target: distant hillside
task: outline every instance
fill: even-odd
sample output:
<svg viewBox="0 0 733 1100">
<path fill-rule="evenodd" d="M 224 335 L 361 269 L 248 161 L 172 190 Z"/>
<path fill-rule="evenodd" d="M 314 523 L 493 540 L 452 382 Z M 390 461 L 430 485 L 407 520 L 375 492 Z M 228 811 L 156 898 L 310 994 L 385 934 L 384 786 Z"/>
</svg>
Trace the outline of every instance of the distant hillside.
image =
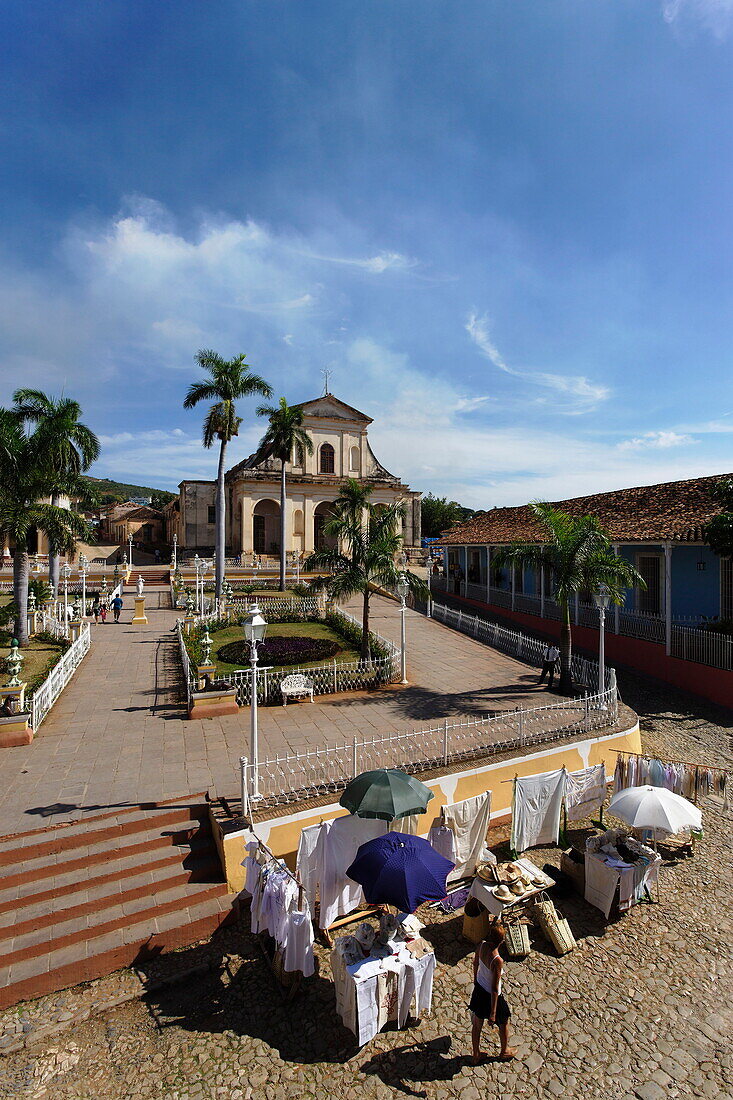
<svg viewBox="0 0 733 1100">
<path fill-rule="evenodd" d="M 123 502 L 136 497 L 152 497 L 153 506 L 160 508 L 175 498 L 175 494 L 164 490 L 137 485 L 118 482 L 110 479 L 100 479 L 86 475 L 85 480 L 89 482 L 100 503 Z"/>
</svg>

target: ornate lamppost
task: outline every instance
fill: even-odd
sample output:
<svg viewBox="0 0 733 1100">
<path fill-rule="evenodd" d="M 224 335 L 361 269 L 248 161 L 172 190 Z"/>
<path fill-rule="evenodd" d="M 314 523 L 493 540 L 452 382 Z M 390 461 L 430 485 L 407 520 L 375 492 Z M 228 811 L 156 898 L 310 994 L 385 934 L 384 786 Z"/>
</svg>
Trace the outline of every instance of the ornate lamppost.
<svg viewBox="0 0 733 1100">
<path fill-rule="evenodd" d="M 404 685 L 408 683 L 406 675 L 406 598 L 409 592 L 409 584 L 405 573 L 403 571 L 396 586 L 396 590 L 400 600 L 401 632 L 401 683 Z"/>
<path fill-rule="evenodd" d="M 601 585 L 597 594 L 594 595 L 594 601 L 599 612 L 599 670 L 598 691 L 601 695 L 605 690 L 605 614 L 610 602 L 610 593 L 608 589 L 605 585 Z"/>
<path fill-rule="evenodd" d="M 86 618 L 86 580 L 88 572 L 88 560 L 84 554 L 80 552 L 79 559 L 79 573 L 82 583 L 82 617 Z"/>
<path fill-rule="evenodd" d="M 172 561 L 174 573 L 177 571 L 177 545 L 178 537 L 175 532 L 173 535 L 173 557 Z"/>
<path fill-rule="evenodd" d="M 246 639 L 250 646 L 251 662 L 251 733 L 250 756 L 252 767 L 252 785 L 250 797 L 254 800 L 260 798 L 259 789 L 258 764 L 259 760 L 258 750 L 257 669 L 258 658 L 257 647 L 265 639 L 268 625 L 257 604 L 250 609 L 249 616 L 245 621 L 243 629 Z"/>
<path fill-rule="evenodd" d="M 72 570 L 67 560 L 60 569 L 60 574 L 64 584 L 64 624 L 68 629 L 68 583 Z"/>
</svg>

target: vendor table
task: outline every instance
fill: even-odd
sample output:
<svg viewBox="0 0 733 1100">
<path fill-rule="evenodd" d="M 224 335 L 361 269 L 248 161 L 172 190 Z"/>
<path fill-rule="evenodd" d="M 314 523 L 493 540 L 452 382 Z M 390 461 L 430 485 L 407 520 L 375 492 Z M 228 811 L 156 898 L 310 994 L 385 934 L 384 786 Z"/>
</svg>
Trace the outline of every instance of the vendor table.
<svg viewBox="0 0 733 1100">
<path fill-rule="evenodd" d="M 370 954 L 360 961 L 346 966 L 337 941 L 331 953 L 331 966 L 335 986 L 337 1011 L 344 1024 L 355 1036 L 360 1046 L 370 1041 L 389 1022 L 394 1022 L 400 1028 L 405 1026 L 414 1001 L 416 1015 L 430 1010 L 435 962 L 434 952 L 425 942 L 425 953 L 418 959 L 408 950 L 405 941 L 391 941 L 385 946 L 375 943 Z"/>
<path fill-rule="evenodd" d="M 469 892 L 469 897 L 474 897 L 494 916 L 500 917 L 508 910 L 512 910 L 532 900 L 541 892 L 555 885 L 555 881 L 538 868 L 526 857 L 515 861 L 529 877 L 543 880 L 543 886 L 535 887 L 510 901 L 501 901 L 494 893 L 494 885 L 478 877 L 475 878 Z"/>
</svg>

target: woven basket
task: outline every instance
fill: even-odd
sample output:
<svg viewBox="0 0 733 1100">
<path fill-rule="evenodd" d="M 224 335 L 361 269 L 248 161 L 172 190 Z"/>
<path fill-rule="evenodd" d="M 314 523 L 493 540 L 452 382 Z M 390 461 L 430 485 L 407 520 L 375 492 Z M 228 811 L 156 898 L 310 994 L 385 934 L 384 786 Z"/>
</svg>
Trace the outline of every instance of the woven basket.
<svg viewBox="0 0 733 1100">
<path fill-rule="evenodd" d="M 505 927 L 505 936 L 506 952 L 509 957 L 514 959 L 523 958 L 530 954 L 531 949 L 529 940 L 528 929 L 525 924 L 516 923 Z"/>
<path fill-rule="evenodd" d="M 471 942 L 478 944 L 485 938 L 492 921 L 491 915 L 486 909 L 482 909 L 481 913 L 474 918 L 464 913 L 463 928 L 463 936 Z"/>
<path fill-rule="evenodd" d="M 564 917 L 556 916 L 554 920 L 548 920 L 541 925 L 543 932 L 552 945 L 558 955 L 562 956 L 573 950 L 577 945 L 576 941 L 570 928 L 568 922 Z"/>
</svg>

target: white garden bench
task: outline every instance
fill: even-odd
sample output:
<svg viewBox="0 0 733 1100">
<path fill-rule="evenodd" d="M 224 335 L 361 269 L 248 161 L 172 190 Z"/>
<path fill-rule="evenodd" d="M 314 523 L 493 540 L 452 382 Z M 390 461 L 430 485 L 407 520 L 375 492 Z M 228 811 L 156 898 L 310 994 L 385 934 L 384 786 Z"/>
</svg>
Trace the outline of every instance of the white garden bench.
<svg viewBox="0 0 733 1100">
<path fill-rule="evenodd" d="M 288 697 L 300 697 L 309 696 L 312 703 L 313 701 L 313 681 L 302 674 L 290 674 L 283 679 L 280 685 L 283 702 L 283 706 L 287 706 Z"/>
</svg>

